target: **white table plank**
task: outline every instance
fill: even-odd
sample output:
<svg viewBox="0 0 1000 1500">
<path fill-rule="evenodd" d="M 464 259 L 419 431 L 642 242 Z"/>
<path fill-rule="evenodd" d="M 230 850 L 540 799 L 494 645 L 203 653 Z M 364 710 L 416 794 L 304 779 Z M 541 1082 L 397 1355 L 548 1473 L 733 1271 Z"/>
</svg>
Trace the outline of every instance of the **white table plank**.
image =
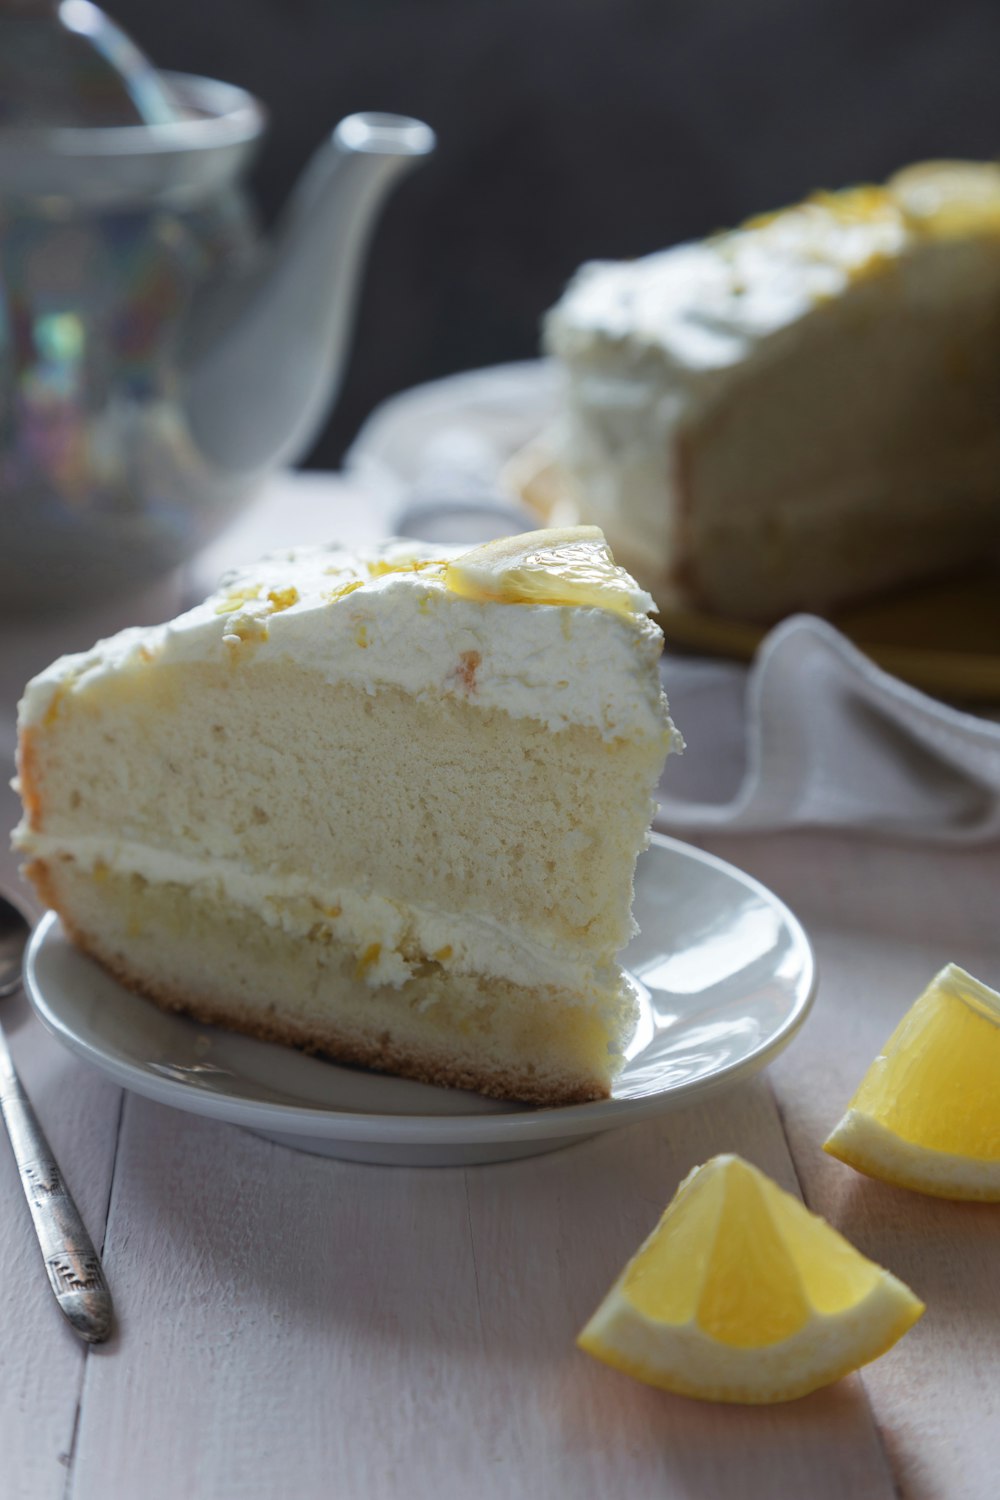
<svg viewBox="0 0 1000 1500">
<path fill-rule="evenodd" d="M 0 1263 L 3 1270 L 3 1294 L 0 1298 L 0 1495 L 16 1500 L 60 1500 L 64 1493 L 84 1370 L 85 1347 L 67 1325 L 51 1293 L 11 1152 L 5 1139 L 0 1141 Z M 20 998 L 0 1002 L 18 1068 L 96 1245 L 101 1246 L 119 1118 L 121 1092 L 65 1053 L 29 1015 L 26 1002 Z"/>
<path fill-rule="evenodd" d="M 199 1494 L 218 1500 L 335 1493 L 334 1478 L 344 1494 L 375 1495 L 385 1475 L 395 1476 L 403 1494 L 407 1474 L 440 1468 L 442 1415 L 472 1435 L 477 1429 L 477 1399 L 462 1373 L 479 1344 L 463 1173 L 415 1172 L 352 1166 L 291 1152 L 244 1133 L 132 1099 L 127 1106 L 107 1265 L 120 1290 L 121 1334 L 116 1359 L 94 1367 L 79 1436 L 73 1500 L 137 1494 L 148 1500 Z"/>
<path fill-rule="evenodd" d="M 573 1348 L 574 1334 L 692 1164 L 735 1142 L 790 1186 L 795 1179 L 769 1092 L 758 1085 L 714 1104 L 541 1158 L 483 1169 L 401 1170 L 331 1162 L 285 1151 L 237 1131 L 130 1099 L 126 1109 L 109 1237 L 108 1269 L 118 1287 L 122 1335 L 114 1358 L 91 1365 L 77 1448 L 72 1500 L 104 1500 L 109 1493 L 169 1500 L 195 1493 L 221 1500 L 338 1495 L 375 1500 L 461 1495 L 678 1497 L 763 1494 L 779 1459 L 796 1493 L 892 1500 L 892 1482 L 858 1381 L 776 1412 L 705 1408 L 646 1390 L 597 1364 Z"/>
<path fill-rule="evenodd" d="M 996 1293 L 1000 1248 L 1000 1207 L 938 1201 L 869 1181 L 826 1155 L 820 1147 L 863 1075 L 900 1018 L 939 967 L 953 959 L 993 986 L 1000 986 L 1000 938 L 996 910 L 1000 850 L 943 852 L 800 834 L 779 839 L 716 840 L 712 848 L 750 869 L 784 895 L 807 925 L 817 948 L 822 983 L 813 1017 L 771 1073 L 806 1200 L 866 1253 L 904 1279 L 928 1305 L 926 1316 L 889 1355 L 865 1369 L 863 1378 L 906 1500 L 995 1500 L 1000 1457 L 1000 1306 Z"/>
<path fill-rule="evenodd" d="M 518 1163 L 470 1175 L 470 1202 L 485 1341 L 503 1382 L 499 1392 L 504 1432 L 515 1432 L 521 1450 L 532 1457 L 507 1489 L 485 1487 L 484 1494 L 561 1494 L 583 1497 L 629 1496 L 629 1500 L 666 1500 L 670 1497 L 808 1495 L 811 1500 L 894 1496 L 892 1480 L 861 1384 L 854 1379 L 795 1404 L 755 1409 L 702 1404 L 651 1390 L 573 1350 L 575 1335 L 661 1213 L 689 1168 L 722 1151 L 738 1149 L 792 1192 L 796 1182 L 770 1091 L 759 1082 L 714 1102 L 540 1160 L 527 1171 Z M 551 1473 L 552 1489 L 540 1481 Z"/>
</svg>

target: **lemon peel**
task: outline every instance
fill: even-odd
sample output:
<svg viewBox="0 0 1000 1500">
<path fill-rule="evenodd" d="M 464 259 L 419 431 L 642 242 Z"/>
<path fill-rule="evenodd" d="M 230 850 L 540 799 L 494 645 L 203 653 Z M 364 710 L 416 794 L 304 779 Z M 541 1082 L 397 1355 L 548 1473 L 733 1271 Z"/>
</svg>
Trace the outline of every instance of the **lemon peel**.
<svg viewBox="0 0 1000 1500">
<path fill-rule="evenodd" d="M 652 599 L 625 571 L 617 566 L 601 530 L 593 525 L 536 531 L 490 541 L 446 563 L 444 580 L 451 593 L 480 602 L 586 607 L 599 608 L 628 618 L 656 609 Z"/>
</svg>

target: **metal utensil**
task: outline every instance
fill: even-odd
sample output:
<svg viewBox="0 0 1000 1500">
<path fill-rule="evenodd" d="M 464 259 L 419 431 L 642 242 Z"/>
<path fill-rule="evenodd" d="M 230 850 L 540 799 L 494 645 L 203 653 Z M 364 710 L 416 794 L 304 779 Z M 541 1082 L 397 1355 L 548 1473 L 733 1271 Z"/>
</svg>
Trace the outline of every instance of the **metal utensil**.
<svg viewBox="0 0 1000 1500">
<path fill-rule="evenodd" d="M 112 1301 L 99 1258 L 19 1078 L 0 1023 L 0 1110 L 7 1128 L 51 1286 L 59 1306 L 78 1335 L 89 1343 L 107 1340 L 112 1328 Z M 0 999 L 15 993 L 21 986 L 23 954 L 31 928 L 17 907 L 0 895 Z"/>
</svg>

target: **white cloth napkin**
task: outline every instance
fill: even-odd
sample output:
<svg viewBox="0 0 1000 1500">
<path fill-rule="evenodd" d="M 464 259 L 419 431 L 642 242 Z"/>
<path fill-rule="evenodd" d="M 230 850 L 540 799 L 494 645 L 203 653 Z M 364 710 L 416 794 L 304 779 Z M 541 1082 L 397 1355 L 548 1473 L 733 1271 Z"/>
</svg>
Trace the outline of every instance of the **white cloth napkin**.
<svg viewBox="0 0 1000 1500">
<path fill-rule="evenodd" d="M 765 638 L 748 673 L 732 668 L 706 675 L 705 664 L 665 657 L 663 675 L 674 715 L 689 744 L 685 757 L 709 757 L 730 781 L 729 795 L 712 802 L 684 794 L 684 781 L 669 758 L 663 782 L 657 826 L 668 832 L 777 830 L 797 826 L 842 827 L 952 844 L 983 842 L 1000 837 L 1000 725 L 948 707 L 908 686 L 873 664 L 827 622 L 802 614 L 785 620 Z M 733 790 L 734 732 L 741 690 L 744 694 L 745 759 L 741 784 Z"/>
</svg>

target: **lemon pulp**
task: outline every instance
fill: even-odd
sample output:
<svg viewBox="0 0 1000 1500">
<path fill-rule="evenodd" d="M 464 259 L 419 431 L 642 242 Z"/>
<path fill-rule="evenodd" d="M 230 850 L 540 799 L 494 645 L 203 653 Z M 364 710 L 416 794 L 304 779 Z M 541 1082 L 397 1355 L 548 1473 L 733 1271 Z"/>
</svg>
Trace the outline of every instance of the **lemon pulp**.
<svg viewBox="0 0 1000 1500">
<path fill-rule="evenodd" d="M 922 1314 L 923 1306 L 903 1284 L 863 1256 L 834 1229 L 744 1160 L 727 1154 L 697 1169 L 682 1184 L 656 1229 L 623 1272 L 578 1339 L 583 1349 L 624 1372 L 678 1393 L 717 1400 L 766 1402 L 790 1399 L 829 1383 L 883 1353 Z"/>
<path fill-rule="evenodd" d="M 962 1153 L 1000 1161 L 1000 997 L 952 964 L 935 978 L 903 1019 L 865 1077 L 850 1106 L 875 1115 L 890 1130 L 909 1141 L 937 1151 Z"/>
<path fill-rule="evenodd" d="M 1000 995 L 952 963 L 939 972 L 903 1018 L 864 1077 L 845 1114 L 824 1146 L 828 1153 L 866 1173 L 892 1183 L 939 1196 L 1000 1201 Z"/>
<path fill-rule="evenodd" d="M 804 1326 L 813 1309 L 830 1315 L 851 1306 L 869 1292 L 879 1269 L 859 1256 L 838 1233 L 739 1157 L 730 1157 L 722 1170 L 697 1174 L 685 1199 L 677 1196 L 661 1222 L 660 1233 L 631 1266 L 625 1283 L 631 1302 L 650 1317 L 679 1324 L 695 1318 L 705 1333 L 722 1342 L 748 1348 L 784 1339 Z"/>
</svg>

